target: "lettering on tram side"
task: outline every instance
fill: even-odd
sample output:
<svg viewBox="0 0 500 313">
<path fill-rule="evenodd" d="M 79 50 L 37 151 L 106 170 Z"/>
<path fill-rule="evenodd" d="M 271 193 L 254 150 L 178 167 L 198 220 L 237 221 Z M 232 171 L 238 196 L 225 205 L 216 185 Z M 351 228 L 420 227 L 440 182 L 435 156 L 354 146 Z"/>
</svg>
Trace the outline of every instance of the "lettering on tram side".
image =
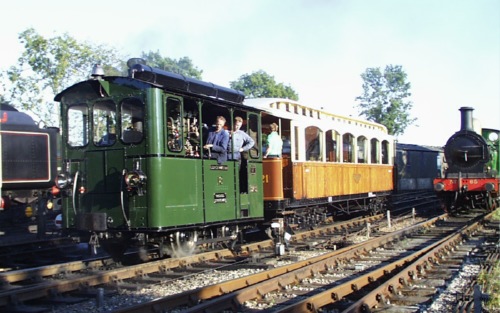
<svg viewBox="0 0 500 313">
<path fill-rule="evenodd" d="M 214 203 L 225 203 L 227 202 L 227 198 L 226 193 L 215 193 L 214 196 Z"/>
<path fill-rule="evenodd" d="M 210 170 L 227 171 L 228 170 L 228 166 L 226 165 L 211 165 L 210 168 Z"/>
</svg>

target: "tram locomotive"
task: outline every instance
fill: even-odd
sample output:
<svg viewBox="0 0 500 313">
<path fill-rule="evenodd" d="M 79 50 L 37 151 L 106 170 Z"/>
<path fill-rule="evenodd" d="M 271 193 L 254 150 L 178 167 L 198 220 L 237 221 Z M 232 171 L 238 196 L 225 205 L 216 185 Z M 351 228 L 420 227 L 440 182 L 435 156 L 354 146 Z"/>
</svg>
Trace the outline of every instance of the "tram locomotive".
<svg viewBox="0 0 500 313">
<path fill-rule="evenodd" d="M 62 193 L 63 231 L 90 243 L 94 247 L 100 246 L 113 255 L 121 255 L 129 246 L 156 248 L 161 256 L 192 253 L 197 246 L 221 244 L 231 247 L 257 230 L 263 230 L 271 236 L 280 236 L 295 229 L 312 227 L 332 220 L 337 213 L 385 211 L 393 186 L 394 141 L 383 125 L 348 117 L 344 117 L 304 106 L 297 102 L 285 99 L 245 99 L 244 94 L 238 91 L 147 66 L 141 59 L 132 59 L 128 61 L 129 73 L 128 77 L 106 76 L 99 67 L 95 67 L 91 79 L 77 83 L 56 96 L 55 101 L 60 102 L 62 127 L 62 169 L 56 182 Z M 228 148 L 228 160 L 220 162 L 203 148 L 209 126 L 221 116 L 226 118 L 226 131 L 230 132 L 235 116 L 243 119 L 243 128 L 256 144 L 238 160 L 232 159 L 232 140 Z M 282 156 L 278 158 L 264 158 L 266 132 L 271 123 L 277 123 L 284 143 Z"/>
<path fill-rule="evenodd" d="M 498 192 L 500 184 L 499 171 L 500 164 L 498 153 L 500 147 L 499 138 L 500 130 L 488 129 L 474 129 L 472 114 L 473 108 L 469 107 L 460 107 L 461 117 L 461 129 L 449 138 L 444 148 L 446 167 L 443 178 L 435 178 L 434 183 L 434 188 L 443 203 L 444 208 L 450 212 L 466 211 L 475 208 L 483 208 L 492 210 L 499 206 L 500 197 Z"/>
<path fill-rule="evenodd" d="M 59 129 L 52 127 L 40 128 L 29 115 L 19 111 L 9 104 L 2 103 L 0 107 L 1 160 L 2 171 L 1 176 L 1 199 L 0 208 L 2 212 L 2 220 L 10 226 L 34 216 L 45 214 L 47 210 L 51 211 L 55 210 L 55 200 L 52 188 L 55 184 L 55 179 L 57 175 L 58 137 Z"/>
</svg>

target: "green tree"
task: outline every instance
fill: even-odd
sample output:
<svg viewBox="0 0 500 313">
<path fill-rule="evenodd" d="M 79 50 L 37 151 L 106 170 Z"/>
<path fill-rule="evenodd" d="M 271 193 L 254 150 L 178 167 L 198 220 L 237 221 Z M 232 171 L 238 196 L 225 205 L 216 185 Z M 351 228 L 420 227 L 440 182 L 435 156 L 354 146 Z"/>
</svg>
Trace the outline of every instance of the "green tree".
<svg viewBox="0 0 500 313">
<path fill-rule="evenodd" d="M 162 57 L 158 50 L 156 53 L 151 51 L 147 53 L 143 52 L 141 58 L 145 60 L 149 66 L 157 68 L 175 73 L 180 74 L 184 76 L 193 78 L 201 80 L 203 71 L 194 66 L 190 58 L 186 57 L 183 57 L 177 60 L 167 57 Z"/>
<path fill-rule="evenodd" d="M 45 38 L 37 33 L 32 27 L 19 34 L 20 41 L 24 46 L 24 50 L 18 60 L 16 65 L 1 73 L 1 79 L 5 93 L 4 97 L 17 108 L 31 113 L 36 122 L 48 125 L 57 126 L 59 113 L 58 108 L 53 101 L 54 96 L 65 88 L 81 80 L 89 78 L 92 68 L 95 64 L 102 64 L 106 72 L 113 74 L 120 72 L 118 68 L 121 63 L 115 50 L 104 46 L 78 42 L 67 34 L 50 38 Z"/>
<path fill-rule="evenodd" d="M 258 71 L 251 74 L 242 75 L 238 80 L 230 82 L 231 88 L 244 92 L 247 97 L 252 98 L 270 98 L 274 97 L 279 98 L 284 98 L 298 101 L 298 94 L 289 86 L 284 86 L 283 83 L 276 83 L 274 77 L 261 70 Z"/>
<path fill-rule="evenodd" d="M 397 136 L 404 133 L 405 129 L 410 125 L 416 121 L 416 118 L 410 118 L 410 111 L 412 107 L 412 103 L 408 99 L 411 95 L 410 90 L 411 84 L 407 81 L 407 75 L 400 65 L 388 65 L 382 73 L 380 68 L 368 68 L 361 76 L 363 80 L 363 94 L 355 99 L 360 102 L 357 107 L 361 115 L 370 120 L 384 125 L 387 127 L 389 134 Z"/>
</svg>

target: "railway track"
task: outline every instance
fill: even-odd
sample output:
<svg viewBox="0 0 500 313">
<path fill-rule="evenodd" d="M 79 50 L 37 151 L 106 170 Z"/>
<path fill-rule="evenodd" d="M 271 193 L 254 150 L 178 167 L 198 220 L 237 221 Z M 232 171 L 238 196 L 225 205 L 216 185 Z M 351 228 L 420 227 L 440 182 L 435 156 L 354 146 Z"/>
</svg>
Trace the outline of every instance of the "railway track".
<svg viewBox="0 0 500 313">
<path fill-rule="evenodd" d="M 0 278 L 0 309 L 7 312 L 44 312 L 69 303 L 76 303 L 101 296 L 107 297 L 125 290 L 137 290 L 151 284 L 159 284 L 179 278 L 184 279 L 198 272 L 208 271 L 229 266 L 240 268 L 245 266 L 255 269 L 264 270 L 275 265 L 276 243 L 270 240 L 241 246 L 240 254 L 236 255 L 232 251 L 226 250 L 212 251 L 185 258 L 162 260 L 125 268 L 121 268 L 122 264 L 116 264 L 110 259 L 105 257 L 39 267 L 1 273 Z M 372 236 L 377 236 L 381 229 L 390 227 L 390 222 L 382 214 L 366 218 L 357 218 L 293 235 L 286 244 L 288 252 L 287 256 L 282 256 L 281 259 L 295 260 L 299 259 L 292 252 L 307 249 L 337 249 L 347 245 L 355 244 L 355 238 L 366 240 L 368 225 Z M 403 225 L 402 220 L 415 222 L 415 215 L 392 217 L 393 223 Z"/>
<path fill-rule="evenodd" d="M 481 218 L 476 217 L 473 223 L 470 218 L 448 218 L 440 217 L 407 228 L 309 259 L 270 269 L 254 274 L 171 296 L 115 311 L 120 313 L 169 311 L 196 312 L 218 312 L 223 311 L 252 312 L 256 310 L 278 312 L 317 312 L 321 310 L 336 312 L 365 312 L 389 298 L 374 292 L 375 303 L 371 303 L 362 297 L 363 294 L 390 279 L 391 283 L 386 288 L 390 293 L 397 294 L 397 287 L 394 280 L 403 286 L 408 286 L 409 281 L 420 277 L 426 271 L 431 277 L 438 276 L 442 284 L 447 280 L 438 272 L 432 272 L 431 268 L 452 252 L 458 251 L 455 257 L 458 260 L 476 244 L 473 236 L 480 227 Z M 452 268 L 444 272 L 451 274 L 457 270 L 458 263 L 450 263 Z M 430 285 L 430 289 L 434 288 L 432 294 L 436 294 L 435 285 Z M 427 298 L 419 300 L 427 301 L 433 296 L 429 294 Z M 356 302 L 349 298 L 364 299 Z M 404 304 L 399 309 L 405 312 Z M 463 244 L 463 249 L 456 248 Z"/>
<path fill-rule="evenodd" d="M 73 262 L 0 273 L 0 308 L 17 312 L 32 311 L 33 307 L 44 308 L 49 301 L 51 309 L 61 304 L 76 302 L 96 297 L 101 287 L 106 290 L 106 295 L 115 293 L 119 290 L 137 289 L 152 284 L 157 284 L 178 278 L 184 278 L 195 273 L 230 266 L 238 268 L 246 266 L 251 268 L 264 270 L 273 265 L 276 258 L 275 244 L 271 239 L 261 242 L 247 244 L 241 247 L 239 255 L 227 249 L 201 253 L 190 257 L 159 260 L 137 265 L 124 267 L 120 264 L 115 264 L 108 258 Z M 376 225 L 385 223 L 385 218 L 382 214 L 362 219 L 356 219 L 335 224 L 325 228 L 308 231 L 292 236 L 289 245 L 289 250 L 300 250 L 333 241 L 341 241 L 348 233 L 355 236 L 359 230 L 369 224 Z M 27 304 L 32 305 L 26 309 Z"/>
</svg>

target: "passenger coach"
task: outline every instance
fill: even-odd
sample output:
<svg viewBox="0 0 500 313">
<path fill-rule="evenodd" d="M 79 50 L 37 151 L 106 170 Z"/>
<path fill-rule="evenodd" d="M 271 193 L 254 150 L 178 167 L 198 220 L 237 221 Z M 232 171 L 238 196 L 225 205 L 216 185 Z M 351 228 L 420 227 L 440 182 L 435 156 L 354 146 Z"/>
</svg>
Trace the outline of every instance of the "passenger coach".
<svg viewBox="0 0 500 313">
<path fill-rule="evenodd" d="M 377 213 L 387 208 L 388 201 L 393 189 L 393 161 L 395 148 L 393 136 L 389 135 L 385 126 L 364 120 L 339 115 L 286 99 L 246 99 L 245 104 L 262 110 L 263 141 L 265 142 L 266 131 L 271 123 L 279 124 L 279 132 L 284 142 L 282 158 L 274 159 L 263 159 L 265 215 L 268 219 L 277 215 L 285 218 L 285 224 L 299 227 L 312 226 L 326 221 L 335 215 L 362 212 Z"/>
</svg>

